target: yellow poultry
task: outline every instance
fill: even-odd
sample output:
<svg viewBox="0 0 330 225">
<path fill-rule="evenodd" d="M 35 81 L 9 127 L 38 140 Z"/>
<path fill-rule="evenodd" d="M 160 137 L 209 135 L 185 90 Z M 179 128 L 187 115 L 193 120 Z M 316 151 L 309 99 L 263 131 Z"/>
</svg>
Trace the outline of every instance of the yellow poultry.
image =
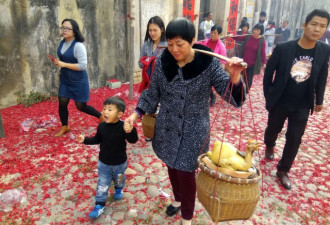
<svg viewBox="0 0 330 225">
<path fill-rule="evenodd" d="M 212 162 L 221 167 L 235 171 L 237 170 L 242 171 L 248 171 L 248 170 L 252 165 L 252 156 L 254 151 L 258 149 L 261 145 L 261 143 L 260 143 L 255 140 L 249 140 L 247 145 L 246 148 L 246 153 L 245 158 L 240 155 L 235 147 L 229 143 L 217 141 L 215 141 L 212 151 L 208 151 L 207 154 L 211 160 Z M 221 150 L 221 157 L 220 154 L 220 148 Z M 220 156 L 220 161 L 219 159 Z"/>
</svg>

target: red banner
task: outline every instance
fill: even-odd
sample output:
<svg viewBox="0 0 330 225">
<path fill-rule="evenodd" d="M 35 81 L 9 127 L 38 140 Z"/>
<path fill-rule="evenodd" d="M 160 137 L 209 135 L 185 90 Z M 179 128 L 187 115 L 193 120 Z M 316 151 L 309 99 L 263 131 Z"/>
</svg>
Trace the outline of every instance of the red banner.
<svg viewBox="0 0 330 225">
<path fill-rule="evenodd" d="M 230 5 L 230 9 L 228 19 L 228 24 L 227 33 L 230 34 L 230 33 L 234 34 L 236 31 L 236 23 L 237 19 L 238 7 L 239 0 L 231 0 Z M 226 49 L 233 49 L 234 47 L 234 40 L 232 39 L 227 39 L 226 42 Z"/>
<path fill-rule="evenodd" d="M 183 0 L 183 14 L 182 12 L 183 17 L 187 18 L 188 19 L 193 22 L 194 22 L 194 10 L 195 0 Z"/>
</svg>

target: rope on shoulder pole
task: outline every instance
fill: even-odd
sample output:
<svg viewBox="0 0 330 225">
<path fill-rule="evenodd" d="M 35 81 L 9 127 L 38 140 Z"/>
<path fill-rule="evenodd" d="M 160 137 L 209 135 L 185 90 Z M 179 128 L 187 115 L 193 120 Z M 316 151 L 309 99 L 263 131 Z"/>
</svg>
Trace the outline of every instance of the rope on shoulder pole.
<svg viewBox="0 0 330 225">
<path fill-rule="evenodd" d="M 225 61 L 229 61 L 230 59 L 227 57 L 220 55 L 216 53 L 204 50 L 197 49 L 193 48 L 194 51 L 203 53 L 208 55 L 213 56 L 217 58 L 221 59 Z M 243 62 L 239 64 L 241 65 L 239 66 L 246 68 L 247 68 L 247 63 Z"/>
<path fill-rule="evenodd" d="M 251 36 L 254 34 L 244 34 L 242 35 L 236 35 L 230 36 L 228 35 L 220 36 L 220 39 L 224 39 L 231 38 L 240 37 Z M 261 35 L 264 36 L 283 36 L 280 34 L 263 34 L 265 35 Z"/>
</svg>

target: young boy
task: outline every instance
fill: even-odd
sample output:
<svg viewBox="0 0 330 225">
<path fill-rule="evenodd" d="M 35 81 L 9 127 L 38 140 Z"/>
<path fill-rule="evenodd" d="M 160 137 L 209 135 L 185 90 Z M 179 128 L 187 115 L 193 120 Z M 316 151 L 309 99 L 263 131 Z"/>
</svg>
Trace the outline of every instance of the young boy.
<svg viewBox="0 0 330 225">
<path fill-rule="evenodd" d="M 126 107 L 125 103 L 120 97 L 110 97 L 104 101 L 102 115 L 104 117 L 104 121 L 98 125 L 97 132 L 94 137 L 86 137 L 80 134 L 77 140 L 79 143 L 83 143 L 87 145 L 100 144 L 100 148 L 98 164 L 98 180 L 95 200 L 96 200 L 94 209 L 89 213 L 89 217 L 92 219 L 98 218 L 104 211 L 106 200 L 108 196 L 108 191 L 113 180 L 115 189 L 114 198 L 116 200 L 120 200 L 123 195 L 122 191 L 126 181 L 125 171 L 127 167 L 126 140 L 130 143 L 136 143 L 138 139 L 137 131 L 135 127 L 131 126 L 129 123 L 121 121 L 120 119 L 123 115 Z M 126 133 L 124 129 L 131 132 Z"/>
</svg>

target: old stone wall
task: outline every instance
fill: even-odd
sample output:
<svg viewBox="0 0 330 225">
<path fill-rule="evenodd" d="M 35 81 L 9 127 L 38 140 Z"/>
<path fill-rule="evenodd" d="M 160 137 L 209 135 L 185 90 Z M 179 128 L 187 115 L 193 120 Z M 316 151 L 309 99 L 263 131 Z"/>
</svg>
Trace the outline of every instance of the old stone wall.
<svg viewBox="0 0 330 225">
<path fill-rule="evenodd" d="M 134 70 L 135 76 L 140 78 L 140 79 L 134 79 L 139 82 L 141 79 L 141 70 L 138 65 L 138 61 L 140 57 L 140 51 L 144 42 L 147 26 L 149 19 L 154 16 L 160 16 L 164 22 L 165 27 L 174 18 L 182 16 L 182 10 L 183 0 L 133 0 L 134 8 L 134 19 L 133 23 L 134 29 L 134 46 L 131 47 L 134 51 Z M 200 0 L 195 0 L 195 14 L 198 15 L 200 7 Z M 196 29 L 198 28 L 199 17 L 194 22 Z M 197 39 L 197 32 L 196 37 Z"/>
<path fill-rule="evenodd" d="M 85 0 L 2 0 L 0 3 L 0 69 L 0 108 L 15 104 L 17 97 L 14 92 L 28 93 L 32 90 L 43 93 L 57 92 L 58 84 L 58 77 L 59 69 L 52 64 L 46 54 L 50 54 L 56 57 L 57 48 L 61 39 L 60 34 L 60 29 L 61 21 L 66 18 L 71 18 L 77 21 L 86 40 L 85 44 L 88 56 L 88 70 L 91 88 L 97 87 L 105 84 L 105 81 L 110 78 L 116 78 L 123 81 L 127 81 L 129 75 L 126 71 L 127 65 L 128 52 L 127 35 L 127 1 L 115 0 L 99 0 L 95 1 Z"/>
<path fill-rule="evenodd" d="M 86 40 L 85 44 L 88 56 L 88 70 L 91 89 L 104 86 L 107 79 L 115 78 L 123 82 L 129 81 L 132 71 L 138 78 L 141 71 L 138 66 L 140 52 L 149 18 L 155 15 L 162 17 L 166 26 L 169 21 L 175 17 L 182 16 L 182 8 L 183 0 L 0 0 L 0 31 L 0 109 L 17 103 L 15 92 L 28 93 L 32 90 L 42 93 L 57 93 L 59 68 L 55 67 L 48 58 L 46 54 L 56 55 L 58 45 L 61 40 L 60 31 L 61 21 L 66 18 L 71 18 L 77 21 Z M 198 15 L 200 0 L 195 0 L 195 11 Z M 195 25 L 198 26 L 198 20 Z"/>
<path fill-rule="evenodd" d="M 138 78 L 140 71 L 138 64 L 140 50 L 143 43 L 147 23 L 150 17 L 157 15 L 164 19 L 165 27 L 171 19 L 182 15 L 182 8 L 183 0 L 39 0 L 0 0 L 0 108 L 16 104 L 16 92 L 28 93 L 32 90 L 43 93 L 57 93 L 59 69 L 53 65 L 46 54 L 56 55 L 58 45 L 61 39 L 60 32 L 61 21 L 66 18 L 71 18 L 77 21 L 86 39 L 85 43 L 88 56 L 88 70 L 91 89 L 105 85 L 105 81 L 111 78 L 115 78 L 124 82 L 128 81 L 132 71 Z M 289 20 L 289 27 L 292 31 L 290 38 L 294 37 L 296 29 L 300 29 L 306 15 L 314 8 L 322 8 L 330 11 L 330 5 L 327 0 L 310 1 L 306 0 L 240 0 L 238 21 L 245 15 L 248 2 L 253 4 L 253 11 L 250 19 L 252 25 L 257 21 L 260 11 L 267 11 L 267 20 L 274 20 L 277 26 L 285 19 Z M 230 0 L 208 0 L 209 10 L 214 12 L 216 23 L 223 25 L 225 34 L 227 25 L 228 7 Z M 199 15 L 202 0 L 195 0 L 195 14 Z M 199 19 L 194 22 L 197 29 Z"/>
<path fill-rule="evenodd" d="M 265 0 L 255 0 L 255 5 L 254 9 L 255 14 L 253 19 L 254 25 L 259 18 L 259 13 L 264 10 L 267 14 L 267 21 L 271 20 L 275 22 L 276 27 L 280 26 L 283 20 L 288 20 L 289 22 L 288 26 L 291 31 L 291 39 L 295 38 L 297 32 L 298 37 L 302 31 L 302 25 L 304 22 L 306 15 L 314 9 L 324 9 L 330 12 L 330 7 L 329 0 L 320 0 L 316 1 L 304 0 L 271 0 L 273 1 Z"/>
</svg>

